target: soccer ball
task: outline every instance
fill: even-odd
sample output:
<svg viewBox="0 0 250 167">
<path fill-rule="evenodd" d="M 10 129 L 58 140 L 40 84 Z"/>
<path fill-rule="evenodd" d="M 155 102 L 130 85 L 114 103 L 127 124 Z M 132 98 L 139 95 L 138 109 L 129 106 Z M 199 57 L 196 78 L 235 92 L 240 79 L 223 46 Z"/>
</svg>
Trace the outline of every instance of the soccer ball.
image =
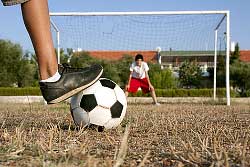
<svg viewBox="0 0 250 167">
<path fill-rule="evenodd" d="M 127 102 L 125 94 L 123 91 L 116 83 L 109 79 L 101 78 L 94 84 L 86 89 L 75 95 L 71 99 L 70 105 L 71 109 L 71 113 L 74 121 L 77 126 L 84 127 L 88 126 L 92 124 L 105 127 L 107 129 L 115 128 L 121 123 L 125 115 L 127 107 Z"/>
</svg>

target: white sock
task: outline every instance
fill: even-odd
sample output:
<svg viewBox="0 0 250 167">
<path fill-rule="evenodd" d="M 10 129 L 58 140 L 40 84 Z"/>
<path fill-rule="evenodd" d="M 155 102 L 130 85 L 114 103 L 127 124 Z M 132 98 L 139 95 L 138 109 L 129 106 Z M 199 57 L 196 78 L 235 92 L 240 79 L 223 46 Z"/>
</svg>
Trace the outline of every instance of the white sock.
<svg viewBox="0 0 250 167">
<path fill-rule="evenodd" d="M 59 80 L 61 76 L 58 72 L 58 70 L 53 76 L 48 78 L 44 80 L 39 81 L 41 82 L 55 82 Z"/>
</svg>

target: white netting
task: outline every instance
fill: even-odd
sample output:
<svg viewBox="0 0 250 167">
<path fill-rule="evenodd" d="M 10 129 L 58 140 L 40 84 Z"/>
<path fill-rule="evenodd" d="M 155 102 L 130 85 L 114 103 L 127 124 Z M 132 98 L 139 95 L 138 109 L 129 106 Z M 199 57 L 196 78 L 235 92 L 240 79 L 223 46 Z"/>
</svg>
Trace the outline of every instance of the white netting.
<svg viewBox="0 0 250 167">
<path fill-rule="evenodd" d="M 199 60 L 205 74 L 208 67 L 214 67 L 215 46 L 217 47 L 217 54 L 218 58 L 226 60 L 226 53 L 229 55 L 227 46 L 230 41 L 227 37 L 231 34 L 227 34 L 229 27 L 229 13 L 225 11 L 221 12 L 190 12 L 179 13 L 171 12 L 163 14 L 165 12 L 147 13 L 112 13 L 92 14 L 88 13 L 82 14 L 77 13 L 76 15 L 70 14 L 56 15 L 51 15 L 51 19 L 59 32 L 60 36 L 60 48 L 64 49 L 69 48 L 78 51 L 87 51 L 93 54 L 100 51 L 101 55 L 109 56 L 113 54 L 113 58 L 118 56 L 126 52 L 133 55 L 137 52 L 148 52 L 152 55 L 156 54 L 159 62 L 164 59 L 166 67 L 179 67 L 181 62 L 187 59 Z M 57 47 L 57 34 L 54 27 L 52 26 L 55 47 Z M 230 104 L 229 87 L 229 83 L 227 87 L 227 104 Z M 215 44 L 215 29 L 217 29 L 217 43 Z M 229 81 L 229 71 L 227 74 L 227 84 Z M 228 60 L 226 64 L 229 69 Z"/>
<path fill-rule="evenodd" d="M 83 50 L 154 50 L 160 46 L 162 51 L 167 51 L 171 49 L 177 51 L 208 51 L 214 50 L 214 30 L 225 14 L 200 14 L 188 15 L 133 15 L 101 16 L 52 16 L 51 18 L 60 31 L 60 38 L 61 48 L 70 48 L 75 49 L 80 48 Z M 226 30 L 224 20 L 219 29 L 218 38 L 219 38 L 218 43 L 225 39 L 224 33 Z M 222 44 L 218 47 L 222 48 Z"/>
</svg>

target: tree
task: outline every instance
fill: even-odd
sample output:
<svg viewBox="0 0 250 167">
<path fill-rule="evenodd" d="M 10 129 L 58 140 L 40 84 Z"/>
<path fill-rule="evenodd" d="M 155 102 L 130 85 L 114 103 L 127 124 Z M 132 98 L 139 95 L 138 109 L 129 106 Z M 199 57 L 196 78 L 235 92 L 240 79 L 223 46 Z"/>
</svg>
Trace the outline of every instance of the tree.
<svg viewBox="0 0 250 167">
<path fill-rule="evenodd" d="M 0 86 L 12 86 L 16 83 L 17 79 L 17 75 L 19 68 L 19 63 L 22 57 L 22 50 L 20 45 L 18 44 L 14 44 L 10 41 L 6 40 L 0 40 L 0 78 L 1 78 L 0 82 Z"/>
<path fill-rule="evenodd" d="M 162 70 L 159 64 L 155 64 L 149 63 L 149 69 L 150 67 L 149 74 L 152 85 L 154 85 L 155 88 L 161 89 L 176 88 L 177 86 L 177 81 L 173 75 L 172 71 L 168 69 L 164 69 Z"/>
<path fill-rule="evenodd" d="M 240 48 L 238 42 L 235 47 L 235 51 L 231 54 L 230 61 L 230 80 L 232 85 L 240 94 L 241 97 L 250 96 L 250 79 L 249 81 L 250 75 L 250 63 L 247 63 L 240 61 L 239 56 L 240 58 Z"/>
<path fill-rule="evenodd" d="M 117 72 L 120 79 L 120 83 L 118 83 L 121 87 L 125 87 L 126 83 L 127 84 L 130 71 L 129 70 L 130 65 L 133 60 L 133 57 L 129 55 L 127 55 L 125 54 L 120 61 L 117 61 L 115 65 L 116 65 L 117 69 Z"/>
<path fill-rule="evenodd" d="M 86 67 L 92 64 L 96 64 L 101 63 L 101 60 L 96 59 L 90 56 L 88 52 L 84 51 L 80 52 L 75 52 L 72 56 L 69 63 L 72 67 L 80 68 L 82 67 Z"/>
<path fill-rule="evenodd" d="M 71 58 L 72 57 L 74 53 L 73 54 L 73 49 L 71 48 L 67 48 L 65 53 L 65 50 L 61 48 L 60 51 L 60 64 L 69 63 Z M 57 49 L 55 49 L 56 55 L 57 53 Z"/>
<path fill-rule="evenodd" d="M 34 76 L 37 70 L 36 65 L 32 63 L 32 62 L 28 54 L 23 55 L 23 52 L 21 47 L 19 44 L 15 44 L 10 41 L 6 40 L 0 40 L 0 78 L 1 78 L 0 82 L 0 86 L 9 86 L 7 87 L 16 86 L 22 87 L 25 86 L 31 86 L 33 85 L 35 80 Z"/>
<path fill-rule="evenodd" d="M 217 60 L 217 68 L 216 72 L 217 70 L 216 77 L 216 83 L 217 87 L 225 87 L 226 85 L 226 67 L 225 63 L 226 63 L 225 61 L 226 57 L 224 56 L 225 55 L 219 54 Z M 209 78 L 212 82 L 214 78 L 214 69 L 215 68 L 211 67 L 209 68 L 208 69 L 209 74 Z"/>
<path fill-rule="evenodd" d="M 38 72 L 38 68 L 37 63 L 34 59 L 34 54 L 27 52 L 22 56 L 22 58 L 17 66 L 19 66 L 18 69 L 19 69 L 16 75 L 17 75 L 17 83 L 18 87 L 35 86 L 39 85 L 38 84 L 38 78 L 39 80 Z"/>
<path fill-rule="evenodd" d="M 238 90 L 241 96 L 250 96 L 250 79 L 249 81 L 250 75 L 250 63 L 246 63 L 238 61 L 236 62 L 233 63 L 235 64 L 230 65 L 230 78 L 232 86 Z"/>
<path fill-rule="evenodd" d="M 195 61 L 192 62 L 186 61 L 181 65 L 179 72 L 179 79 L 182 86 L 188 88 L 196 87 L 199 88 L 200 86 L 200 81 L 202 76 L 202 72 L 200 68 L 196 63 Z"/>
<path fill-rule="evenodd" d="M 222 55 L 219 55 L 218 58 L 217 71 L 217 75 L 216 73 L 217 77 L 216 79 L 217 81 L 217 87 L 225 87 L 226 85 L 226 64 L 225 66 L 226 60 L 225 62 L 226 57 Z"/>
<path fill-rule="evenodd" d="M 238 43 L 236 43 L 235 47 L 235 51 L 231 54 L 230 59 L 230 64 L 232 64 L 236 62 L 234 61 L 238 61 L 240 56 L 240 48 Z"/>
<path fill-rule="evenodd" d="M 120 70 L 116 63 L 117 62 L 112 61 L 102 60 L 100 64 L 103 66 L 103 72 L 102 77 L 110 79 L 117 83 L 119 86 L 121 83 L 121 81 L 119 75 L 119 70 Z"/>
</svg>

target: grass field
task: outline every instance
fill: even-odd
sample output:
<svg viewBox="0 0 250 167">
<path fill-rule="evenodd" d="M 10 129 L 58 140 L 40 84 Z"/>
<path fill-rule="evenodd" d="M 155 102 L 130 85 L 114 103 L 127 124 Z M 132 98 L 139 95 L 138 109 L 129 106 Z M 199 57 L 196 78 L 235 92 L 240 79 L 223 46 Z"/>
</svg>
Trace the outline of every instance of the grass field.
<svg viewBox="0 0 250 167">
<path fill-rule="evenodd" d="M 94 127 L 87 129 L 77 129 L 73 123 L 67 104 L 62 104 L 47 106 L 40 104 L 0 104 L 0 166 L 102 166 L 177 166 L 250 166 L 250 105 L 233 105 L 229 107 L 223 105 L 199 104 L 164 104 L 159 107 L 148 104 L 130 105 L 129 104 L 126 117 L 120 126 L 116 129 L 99 132 Z"/>
</svg>

